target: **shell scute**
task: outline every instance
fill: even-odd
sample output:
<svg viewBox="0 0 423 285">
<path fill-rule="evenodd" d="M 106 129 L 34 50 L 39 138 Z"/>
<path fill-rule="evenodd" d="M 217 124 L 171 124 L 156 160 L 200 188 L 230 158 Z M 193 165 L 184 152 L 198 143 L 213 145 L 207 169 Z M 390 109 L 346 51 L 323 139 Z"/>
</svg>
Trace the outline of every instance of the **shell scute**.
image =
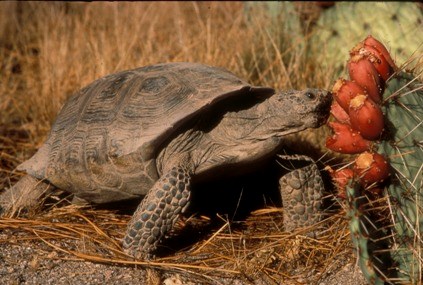
<svg viewBox="0 0 423 285">
<path fill-rule="evenodd" d="M 100 190 L 115 191 L 110 187 L 119 183 L 120 191 L 131 192 L 134 186 L 145 187 L 150 177 L 156 177 L 157 173 L 152 173 L 146 165 L 153 161 L 160 145 L 170 136 L 177 133 L 180 127 L 191 120 L 195 115 L 209 108 L 218 102 L 227 98 L 250 95 L 256 93 L 271 94 L 275 91 L 270 88 L 253 87 L 226 70 L 195 63 L 168 63 L 144 67 L 108 75 L 93 82 L 69 98 L 59 113 L 46 142 L 34 156 L 22 164 L 18 168 L 40 179 L 46 178 L 62 189 L 80 193 L 90 191 L 92 200 L 102 201 Z M 112 181 L 106 181 L 99 172 L 105 173 Z M 133 160 L 136 165 L 131 166 Z"/>
</svg>

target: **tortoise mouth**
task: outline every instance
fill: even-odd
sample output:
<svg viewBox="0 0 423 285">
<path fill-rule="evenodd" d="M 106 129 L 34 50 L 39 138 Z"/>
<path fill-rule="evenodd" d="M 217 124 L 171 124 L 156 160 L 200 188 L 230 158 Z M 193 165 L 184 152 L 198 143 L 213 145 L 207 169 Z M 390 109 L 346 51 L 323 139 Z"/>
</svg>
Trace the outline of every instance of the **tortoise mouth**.
<svg viewBox="0 0 423 285">
<path fill-rule="evenodd" d="M 317 122 L 318 126 L 319 126 L 325 123 L 328 119 L 330 115 L 330 111 L 332 102 L 332 93 L 328 91 L 326 91 L 320 96 L 322 96 L 322 100 L 320 104 L 318 105 L 316 109 L 316 113 L 318 114 L 317 118 Z"/>
</svg>

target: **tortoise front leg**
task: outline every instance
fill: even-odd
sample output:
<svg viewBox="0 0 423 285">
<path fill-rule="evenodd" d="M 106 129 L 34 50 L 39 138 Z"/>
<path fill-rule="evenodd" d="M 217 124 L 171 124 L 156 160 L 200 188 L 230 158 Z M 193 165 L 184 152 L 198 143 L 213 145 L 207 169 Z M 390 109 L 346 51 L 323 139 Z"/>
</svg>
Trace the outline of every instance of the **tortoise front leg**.
<svg viewBox="0 0 423 285">
<path fill-rule="evenodd" d="M 322 201 L 324 189 L 324 185 L 319 171 L 317 166 L 313 160 L 307 156 L 297 155 L 293 156 L 285 155 L 280 157 L 284 159 L 293 160 L 298 160 L 309 161 L 308 165 L 294 170 L 281 177 L 279 181 L 284 211 L 284 225 L 285 231 L 292 231 L 297 228 L 310 226 L 320 221 L 322 212 Z"/>
<path fill-rule="evenodd" d="M 188 170 L 182 167 L 173 167 L 169 172 L 164 174 L 153 186 L 138 207 L 128 225 L 127 231 L 123 241 L 123 245 L 124 251 L 138 259 L 150 257 L 152 252 L 156 249 L 157 244 L 172 227 L 176 219 L 180 213 L 185 211 L 189 203 L 190 193 L 190 174 Z"/>
</svg>

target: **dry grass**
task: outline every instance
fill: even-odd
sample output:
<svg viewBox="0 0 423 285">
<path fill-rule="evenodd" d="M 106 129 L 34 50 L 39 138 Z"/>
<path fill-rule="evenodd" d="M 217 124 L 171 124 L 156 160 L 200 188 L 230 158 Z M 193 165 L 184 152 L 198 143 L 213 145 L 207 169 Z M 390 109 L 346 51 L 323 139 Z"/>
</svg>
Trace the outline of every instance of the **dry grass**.
<svg viewBox="0 0 423 285">
<path fill-rule="evenodd" d="M 266 280 L 271 283 L 298 284 L 309 283 L 316 284 L 325 273 L 336 268 L 340 259 L 349 258 L 351 254 L 348 226 L 343 213 L 332 216 L 323 222 L 327 227 L 318 239 L 307 237 L 304 232 L 282 233 L 279 228 L 283 225 L 281 209 L 273 208 L 255 211 L 241 226 L 233 225 L 223 218 L 220 228 L 207 238 L 197 242 L 188 249 L 182 250 L 165 258 L 159 258 L 153 261 L 134 261 L 122 252 L 119 241 L 122 239 L 128 216 L 119 216 L 109 211 L 82 209 L 72 206 L 56 208 L 41 216 L 30 219 L 1 219 L 0 230 L 13 230 L 15 234 L 12 238 L 0 241 L 15 244 L 30 240 L 46 242 L 58 254 L 53 257 L 68 260 L 86 260 L 100 263 L 137 265 L 186 274 L 218 284 L 222 278 L 238 278 L 246 282 L 256 280 Z M 204 226 L 208 219 L 192 217 L 188 223 L 177 223 L 176 232 L 180 232 L 188 224 L 195 227 Z"/>
<path fill-rule="evenodd" d="M 255 84 L 267 85 L 277 88 L 298 88 L 308 86 L 329 87 L 331 78 L 324 72 L 315 72 L 315 63 L 306 57 L 306 44 L 290 41 L 290 37 L 277 27 L 271 27 L 264 13 L 256 10 L 247 24 L 243 11 L 243 3 L 192 2 L 177 3 L 24 3 L 7 2 L 1 3 L 2 7 L 1 54 L 1 96 L 2 126 L 16 121 L 24 123 L 24 128 L 33 135 L 36 144 L 42 142 L 64 100 L 75 91 L 97 78 L 117 71 L 160 62 L 190 61 L 222 66 Z"/>
<path fill-rule="evenodd" d="M 281 28 L 287 19 L 280 19 L 279 26 L 273 26 L 265 13 L 257 9 L 246 19 L 242 2 L 75 3 L 1 2 L 0 7 L 0 90 L 0 189 L 8 187 L 16 181 L 21 174 L 12 171 L 18 164 L 29 157 L 43 142 L 57 113 L 65 100 L 75 91 L 99 77 L 118 71 L 155 63 L 183 61 L 198 62 L 224 67 L 255 84 L 271 86 L 276 88 L 329 87 L 333 79 L 330 72 L 323 72 L 307 54 L 307 36 L 295 41 Z M 335 264 L 334 260 L 340 257 L 347 258 L 352 254 L 347 223 L 342 214 L 332 216 L 326 223 L 327 229 L 318 240 L 306 237 L 300 233 L 281 233 L 280 228 L 282 223 L 280 210 L 268 209 L 255 213 L 240 227 L 233 229 L 227 220 L 222 221 L 220 230 L 186 250 L 173 256 L 148 263 L 149 266 L 201 274 L 212 279 L 219 275 L 282 280 L 299 283 L 312 271 L 314 283 Z M 129 217 L 106 211 L 79 209 L 70 206 L 61 208 L 54 208 L 33 219 L 0 219 L 0 229 L 10 229 L 23 234 L 14 239 L 0 242 L 17 242 L 21 239 L 41 240 L 64 254 L 61 258 L 68 259 L 89 260 L 99 262 L 148 265 L 144 262 L 134 262 L 121 252 L 119 241 Z M 61 246 L 60 240 L 66 240 L 66 247 Z"/>
<path fill-rule="evenodd" d="M 264 12 L 257 8 L 246 18 L 241 2 L 231 2 L 135 3 L 32 3 L 5 2 L 1 4 L 0 56 L 1 60 L 0 71 L 0 138 L 6 140 L 16 132 L 28 135 L 27 145 L 17 150 L 3 150 L 2 155 L 17 157 L 17 161 L 10 167 L 6 167 L 7 171 L 27 157 L 44 142 L 53 121 L 64 102 L 71 94 L 99 77 L 118 71 L 161 62 L 175 62 L 180 61 L 199 62 L 224 67 L 252 83 L 277 88 L 303 88 L 307 86 L 330 88 L 333 77 L 330 72 L 319 70 L 318 64 L 308 57 L 307 37 L 292 37 L 282 29 L 285 19 L 280 19 L 276 27 Z"/>
</svg>

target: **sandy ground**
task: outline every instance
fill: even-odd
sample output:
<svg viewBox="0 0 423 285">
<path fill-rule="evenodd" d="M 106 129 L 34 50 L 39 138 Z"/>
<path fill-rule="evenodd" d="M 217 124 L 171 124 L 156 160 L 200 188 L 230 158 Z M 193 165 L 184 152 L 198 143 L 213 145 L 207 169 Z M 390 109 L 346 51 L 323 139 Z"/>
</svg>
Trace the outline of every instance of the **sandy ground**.
<svg viewBox="0 0 423 285">
<path fill-rule="evenodd" d="M 6 230 L 0 233 L 0 239 L 10 238 L 11 242 L 0 244 L 0 284 L 111 284 L 146 284 L 150 285 L 162 284 L 166 285 L 193 284 L 307 284 L 333 285 L 337 284 L 350 285 L 356 285 L 367 284 L 358 267 L 354 266 L 354 259 L 348 260 L 342 259 L 334 261 L 326 275 L 321 277 L 319 282 L 313 282 L 316 272 L 310 272 L 309 278 L 300 278 L 297 282 L 289 281 L 274 282 L 265 276 L 222 276 L 208 272 L 203 274 L 176 269 L 156 269 L 142 266 L 95 263 L 72 257 L 55 249 L 41 241 L 19 239 L 19 243 L 15 241 L 16 233 L 11 230 Z M 66 246 L 66 240 L 60 240 L 61 246 Z"/>
</svg>

